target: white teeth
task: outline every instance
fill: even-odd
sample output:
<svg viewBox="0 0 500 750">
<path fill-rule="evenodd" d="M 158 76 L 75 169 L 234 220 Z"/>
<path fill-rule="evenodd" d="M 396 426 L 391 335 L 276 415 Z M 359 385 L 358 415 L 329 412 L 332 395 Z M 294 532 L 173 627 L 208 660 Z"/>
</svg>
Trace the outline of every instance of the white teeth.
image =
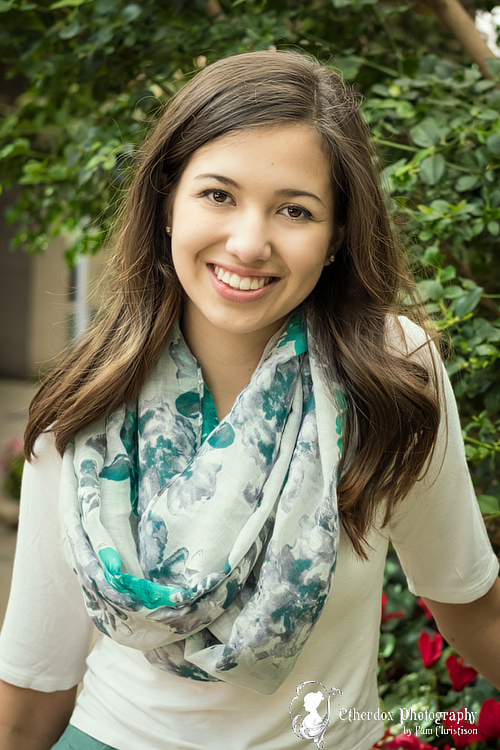
<svg viewBox="0 0 500 750">
<path fill-rule="evenodd" d="M 237 274 L 233 274 L 214 264 L 214 272 L 219 280 L 235 289 L 244 290 L 256 290 L 262 288 L 271 281 L 271 277 L 241 277 Z"/>
</svg>

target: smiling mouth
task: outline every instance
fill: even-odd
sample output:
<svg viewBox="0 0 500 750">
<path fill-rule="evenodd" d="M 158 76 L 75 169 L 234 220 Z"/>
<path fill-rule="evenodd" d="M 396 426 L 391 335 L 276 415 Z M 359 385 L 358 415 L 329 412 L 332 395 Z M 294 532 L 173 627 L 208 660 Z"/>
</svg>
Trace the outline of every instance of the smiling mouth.
<svg viewBox="0 0 500 750">
<path fill-rule="evenodd" d="M 262 277 L 242 277 L 234 273 L 232 273 L 214 264 L 214 272 L 218 280 L 234 289 L 243 290 L 247 291 L 260 289 L 272 282 L 275 277 L 266 276 Z"/>
</svg>

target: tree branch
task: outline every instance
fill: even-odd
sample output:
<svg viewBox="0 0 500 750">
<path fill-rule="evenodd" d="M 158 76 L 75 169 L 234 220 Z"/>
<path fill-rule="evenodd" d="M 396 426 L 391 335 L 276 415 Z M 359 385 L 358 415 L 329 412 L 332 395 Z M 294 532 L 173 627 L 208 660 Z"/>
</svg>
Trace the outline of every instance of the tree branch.
<svg viewBox="0 0 500 750">
<path fill-rule="evenodd" d="M 426 5 L 450 28 L 472 61 L 478 65 L 484 78 L 491 78 L 487 61 L 495 56 L 476 27 L 473 19 L 469 15 L 459 0 L 422 0 Z"/>
</svg>

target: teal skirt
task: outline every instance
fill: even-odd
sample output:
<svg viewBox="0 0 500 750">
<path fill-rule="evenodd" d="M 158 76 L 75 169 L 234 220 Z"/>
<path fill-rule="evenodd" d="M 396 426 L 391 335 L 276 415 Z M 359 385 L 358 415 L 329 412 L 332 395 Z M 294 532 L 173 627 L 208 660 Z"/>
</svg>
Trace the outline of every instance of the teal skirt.
<svg viewBox="0 0 500 750">
<path fill-rule="evenodd" d="M 108 745 L 96 740 L 72 726 L 70 724 L 57 743 L 53 745 L 52 750 L 116 750 Z"/>
</svg>

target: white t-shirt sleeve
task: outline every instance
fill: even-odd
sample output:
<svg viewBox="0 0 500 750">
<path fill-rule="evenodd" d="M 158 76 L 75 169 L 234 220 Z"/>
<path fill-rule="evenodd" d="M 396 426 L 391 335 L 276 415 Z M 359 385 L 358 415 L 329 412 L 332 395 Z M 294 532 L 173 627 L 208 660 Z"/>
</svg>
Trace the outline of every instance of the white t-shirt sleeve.
<svg viewBox="0 0 500 750">
<path fill-rule="evenodd" d="M 436 448 L 427 475 L 418 482 L 405 500 L 397 507 L 386 530 L 399 558 L 408 581 L 409 588 L 414 594 L 447 603 L 468 603 L 486 594 L 498 576 L 499 564 L 489 542 L 467 467 L 459 419 L 453 390 L 443 366 L 438 360 L 437 365 L 442 371 L 443 410 Z M 406 336 L 412 343 L 423 342 L 423 332 L 408 321 L 402 321 Z"/>
<path fill-rule="evenodd" d="M 49 434 L 41 437 L 36 444 L 36 458 L 31 464 L 26 463 L 23 479 L 19 528 L 10 598 L 0 638 L 0 678 L 12 684 L 45 692 L 68 689 L 81 681 L 93 631 L 93 626 L 86 612 L 80 585 L 64 556 L 58 508 L 61 467 L 61 459 L 55 448 L 53 437 Z"/>
</svg>

